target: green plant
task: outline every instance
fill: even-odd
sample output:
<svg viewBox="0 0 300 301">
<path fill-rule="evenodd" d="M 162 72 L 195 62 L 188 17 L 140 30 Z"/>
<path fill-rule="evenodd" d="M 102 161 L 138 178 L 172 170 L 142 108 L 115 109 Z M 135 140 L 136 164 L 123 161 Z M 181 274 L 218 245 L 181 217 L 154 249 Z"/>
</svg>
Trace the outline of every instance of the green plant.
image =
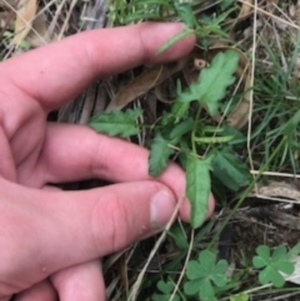
<svg viewBox="0 0 300 301">
<path fill-rule="evenodd" d="M 188 264 L 187 268 L 186 273 L 188 280 L 184 286 L 184 292 L 188 295 L 198 295 L 202 301 L 209 301 L 216 300 L 215 295 L 215 287 L 223 288 L 227 284 L 228 280 L 226 274 L 228 269 L 228 265 L 227 261 L 223 260 L 216 262 L 216 255 L 208 250 L 203 250 L 205 251 L 200 252 L 198 260 L 191 260 Z"/>
<path fill-rule="evenodd" d="M 248 169 L 235 153 L 229 143 L 235 139 L 235 134 L 229 136 L 224 129 L 211 125 L 211 121 L 206 118 L 202 121 L 201 112 L 208 112 L 212 117 L 219 111 L 219 103 L 226 95 L 228 87 L 234 83 L 235 79 L 234 74 L 238 65 L 239 58 L 236 51 L 230 50 L 216 54 L 209 67 L 202 70 L 199 75 L 198 80 L 182 91 L 179 81 L 177 87 L 177 98 L 170 111 L 163 113 L 161 119 L 154 126 L 154 138 L 150 148 L 149 165 L 149 174 L 154 177 L 158 177 L 167 166 L 171 155 L 177 153 L 186 172 L 186 194 L 191 204 L 191 225 L 195 228 L 200 227 L 205 219 L 208 208 L 207 203 L 211 189 L 211 172 L 226 186 L 235 191 L 248 184 L 251 178 Z M 125 112 L 114 112 L 101 114 L 92 118 L 90 125 L 99 132 L 114 136 L 128 137 L 137 134 L 139 130 L 136 120 L 141 114 L 141 110 L 129 110 Z M 191 109 L 192 102 L 196 105 Z M 210 151 L 206 150 L 210 145 Z"/>
<path fill-rule="evenodd" d="M 276 287 L 281 287 L 285 284 L 285 280 L 281 272 L 289 275 L 294 272 L 294 264 L 291 259 L 287 250 L 284 246 L 279 246 L 274 250 L 272 255 L 269 247 L 265 245 L 257 247 L 256 251 L 257 255 L 253 257 L 253 265 L 256 269 L 260 269 L 259 275 L 259 279 L 260 283 L 264 285 L 270 283 L 271 283 Z"/>
<path fill-rule="evenodd" d="M 170 280 L 166 282 L 167 281 L 160 280 L 157 284 L 157 289 L 158 289 L 160 293 L 157 293 L 155 294 L 151 297 L 151 301 L 169 301 L 172 294 L 172 292 L 174 288 L 174 283 Z M 173 301 L 180 301 L 181 299 L 178 294 L 173 297 Z"/>
</svg>

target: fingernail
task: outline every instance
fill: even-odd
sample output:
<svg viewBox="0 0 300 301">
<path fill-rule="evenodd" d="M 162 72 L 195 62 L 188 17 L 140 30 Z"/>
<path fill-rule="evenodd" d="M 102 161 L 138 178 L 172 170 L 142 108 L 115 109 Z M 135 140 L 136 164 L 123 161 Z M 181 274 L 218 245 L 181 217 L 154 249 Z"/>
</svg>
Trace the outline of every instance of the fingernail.
<svg viewBox="0 0 300 301">
<path fill-rule="evenodd" d="M 151 217 L 152 227 L 156 229 L 167 224 L 171 217 L 175 208 L 175 201 L 174 197 L 169 191 L 163 190 L 158 192 L 152 197 L 151 202 Z"/>
</svg>

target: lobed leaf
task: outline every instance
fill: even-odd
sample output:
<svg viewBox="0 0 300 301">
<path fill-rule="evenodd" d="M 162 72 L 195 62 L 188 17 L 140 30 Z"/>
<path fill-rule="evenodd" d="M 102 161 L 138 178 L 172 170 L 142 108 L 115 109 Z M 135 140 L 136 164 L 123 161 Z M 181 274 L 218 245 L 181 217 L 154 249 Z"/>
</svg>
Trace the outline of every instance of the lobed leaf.
<svg viewBox="0 0 300 301">
<path fill-rule="evenodd" d="M 200 160 L 193 156 L 191 156 L 187 159 L 186 166 L 186 194 L 190 202 L 191 206 L 191 224 L 193 228 L 197 228 L 201 226 L 205 219 L 206 215 L 208 211 L 208 204 L 211 187 L 210 174 L 210 160 Z"/>
<path fill-rule="evenodd" d="M 134 135 L 138 134 L 140 130 L 139 129 L 136 123 L 136 119 L 144 112 L 140 109 L 131 110 L 133 109 L 129 109 L 125 112 L 121 111 L 114 111 L 106 113 L 102 113 L 91 118 L 89 125 L 98 132 L 112 136 L 119 136 L 125 138 Z"/>
<path fill-rule="evenodd" d="M 154 177 L 158 177 L 167 166 L 168 164 L 169 158 L 174 152 L 175 151 L 168 146 L 170 142 L 163 138 L 161 134 L 157 133 L 152 143 L 150 151 L 149 160 L 149 174 Z"/>
<path fill-rule="evenodd" d="M 218 112 L 218 103 L 226 94 L 226 89 L 234 83 L 235 79 L 233 75 L 236 70 L 238 66 L 239 56 L 235 51 L 231 50 L 227 50 L 226 52 L 221 52 L 217 54 L 211 62 L 211 66 L 202 70 L 197 81 L 190 85 L 188 89 L 181 93 L 179 100 L 186 103 L 190 102 L 194 100 L 198 100 L 201 104 L 205 104 L 208 108 L 209 113 L 213 116 Z"/>
</svg>

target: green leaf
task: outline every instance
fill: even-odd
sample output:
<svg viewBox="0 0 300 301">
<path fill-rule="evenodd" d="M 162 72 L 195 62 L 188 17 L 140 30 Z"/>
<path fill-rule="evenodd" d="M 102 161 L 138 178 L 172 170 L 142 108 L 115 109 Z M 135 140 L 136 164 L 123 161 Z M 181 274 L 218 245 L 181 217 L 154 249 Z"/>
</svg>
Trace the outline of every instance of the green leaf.
<svg viewBox="0 0 300 301">
<path fill-rule="evenodd" d="M 216 263 L 216 255 L 208 250 L 204 250 L 199 253 L 198 261 L 192 260 L 188 263 L 186 273 L 187 277 L 190 281 L 185 282 L 184 291 L 190 295 L 194 295 L 198 292 L 201 300 L 214 300 L 215 292 L 217 288 L 225 287 L 228 281 L 226 274 L 228 269 L 228 264 L 226 260 L 221 260 Z"/>
<path fill-rule="evenodd" d="M 120 111 L 114 111 L 107 113 L 102 113 L 91 118 L 89 125 L 98 132 L 100 132 L 112 136 L 119 136 L 125 138 L 134 135 L 138 134 L 140 130 L 139 129 L 136 123 L 136 119 L 144 112 L 140 109 L 133 110 L 129 108 L 126 112 Z"/>
<path fill-rule="evenodd" d="M 178 123 L 179 120 L 186 116 L 189 108 L 189 103 L 181 100 L 179 96 L 175 101 L 172 107 L 171 112 L 172 116 L 174 116 L 175 122 L 176 123 Z"/>
<path fill-rule="evenodd" d="M 199 255 L 199 262 L 201 262 L 201 270 L 203 271 L 204 275 L 210 275 L 211 271 L 214 269 L 216 262 L 216 257 L 213 253 L 208 250 L 203 250 Z"/>
<path fill-rule="evenodd" d="M 247 186 L 251 180 L 251 176 L 249 171 L 247 167 L 237 156 L 237 155 L 228 148 L 224 148 L 221 150 L 216 150 L 214 160 L 213 158 L 212 166 L 214 174 L 222 183 L 230 189 L 234 191 L 238 191 L 242 187 Z"/>
<path fill-rule="evenodd" d="M 264 245 L 261 245 L 256 248 L 256 250 L 257 254 L 266 261 L 268 262 L 269 261 L 271 256 L 270 252 L 270 248 L 268 246 Z"/>
<path fill-rule="evenodd" d="M 163 138 L 161 134 L 157 133 L 152 143 L 150 151 L 149 160 L 149 174 L 154 177 L 158 177 L 167 166 L 168 164 L 169 158 L 174 152 L 175 151 L 168 146 L 170 142 Z"/>
<path fill-rule="evenodd" d="M 295 269 L 295 265 L 293 263 L 286 260 L 281 259 L 273 263 L 274 268 L 281 271 L 282 272 L 289 275 L 293 273 Z"/>
<path fill-rule="evenodd" d="M 210 115 L 215 115 L 218 111 L 218 103 L 226 94 L 226 89 L 234 83 L 235 79 L 233 75 L 236 70 L 238 66 L 239 57 L 237 53 L 233 50 L 229 50 L 225 52 L 221 52 L 216 55 L 211 63 L 211 66 L 202 70 L 197 81 L 190 85 L 188 89 L 181 93 L 179 97 L 179 101 L 185 103 L 190 102 L 194 100 L 198 100 L 202 104 L 207 105 Z"/>
<path fill-rule="evenodd" d="M 190 3 L 180 3 L 176 1 L 174 2 L 174 6 L 179 17 L 189 28 L 193 28 L 197 23 L 195 17 L 192 7 Z"/>
<path fill-rule="evenodd" d="M 197 280 L 193 280 L 185 282 L 184 287 L 184 291 L 186 295 L 194 295 L 198 293 L 199 291 L 200 286 L 201 282 L 201 280 L 195 279 Z"/>
<path fill-rule="evenodd" d="M 233 139 L 227 143 L 230 145 L 232 145 L 243 146 L 247 140 L 246 136 L 238 130 L 233 127 L 230 126 L 226 124 L 223 127 L 224 132 L 223 134 L 227 136 L 233 136 Z"/>
<path fill-rule="evenodd" d="M 165 294 L 168 294 L 173 291 L 171 290 L 175 287 L 174 286 L 171 282 L 166 282 L 162 280 L 160 280 L 157 284 L 157 289 L 161 292 Z"/>
<path fill-rule="evenodd" d="M 201 300 L 206 301 L 206 300 L 209 301 L 214 297 L 214 289 L 210 280 L 208 279 L 204 279 L 201 283 L 199 289 L 199 295 L 201 299 Z"/>
<path fill-rule="evenodd" d="M 195 279 L 204 277 L 207 274 L 203 271 L 202 267 L 198 261 L 192 260 L 190 262 L 189 260 L 186 271 L 187 278 L 191 280 L 195 280 Z"/>
<path fill-rule="evenodd" d="M 173 238 L 174 242 L 179 249 L 186 250 L 188 249 L 189 245 L 187 238 L 182 228 L 177 221 L 172 226 L 168 234 Z"/>
<path fill-rule="evenodd" d="M 285 281 L 283 276 L 273 268 L 270 266 L 267 267 L 259 273 L 259 280 L 262 285 L 265 285 L 271 282 L 275 287 L 280 288 L 284 286 Z"/>
<path fill-rule="evenodd" d="M 217 287 L 223 287 L 228 283 L 226 275 L 228 268 L 228 264 L 226 260 L 220 260 L 217 264 L 211 277 L 212 280 Z"/>
<path fill-rule="evenodd" d="M 194 122 L 192 118 L 190 118 L 180 123 L 174 127 L 169 136 L 170 139 L 172 140 L 176 139 L 176 141 L 175 143 L 180 140 L 181 137 L 192 130 L 194 125 Z"/>
<path fill-rule="evenodd" d="M 267 262 L 262 258 L 258 256 L 254 256 L 252 262 L 254 267 L 258 269 L 265 267 L 267 264 Z"/>
<path fill-rule="evenodd" d="M 286 255 L 287 251 L 286 247 L 282 245 L 279 246 L 274 249 L 272 256 L 272 261 L 277 261 L 284 257 Z"/>
<path fill-rule="evenodd" d="M 206 215 L 208 211 L 208 204 L 211 187 L 210 174 L 209 172 L 210 168 L 210 161 L 204 160 L 200 160 L 193 156 L 190 156 L 187 161 L 186 166 L 186 194 L 190 202 L 191 206 L 191 224 L 193 228 L 197 228 L 201 226 L 205 219 Z"/>
<path fill-rule="evenodd" d="M 253 258 L 253 264 L 255 268 L 262 269 L 259 274 L 259 280 L 262 285 L 269 284 L 267 283 L 272 283 L 275 287 L 279 288 L 283 286 L 285 282 L 285 280 L 281 273 L 289 274 L 293 273 L 295 268 L 294 263 L 290 262 L 291 258 L 289 254 L 284 246 L 278 246 L 273 252 L 271 256 L 270 251 L 270 247 L 262 245 L 255 250 L 258 255 Z"/>
</svg>

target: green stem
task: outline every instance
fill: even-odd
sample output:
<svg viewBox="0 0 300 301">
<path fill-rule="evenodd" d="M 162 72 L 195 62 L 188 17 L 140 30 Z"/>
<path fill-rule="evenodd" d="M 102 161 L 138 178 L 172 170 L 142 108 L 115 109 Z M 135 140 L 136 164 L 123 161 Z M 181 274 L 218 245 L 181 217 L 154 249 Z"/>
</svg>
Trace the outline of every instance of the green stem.
<svg viewBox="0 0 300 301">
<path fill-rule="evenodd" d="M 284 136 L 272 154 L 269 158 L 264 164 L 257 175 L 254 178 L 248 187 L 243 193 L 240 199 L 234 207 L 231 212 L 226 219 L 225 219 L 223 224 L 217 232 L 210 243 L 207 249 L 210 249 L 212 246 L 216 241 L 225 227 L 229 221 L 235 214 L 237 210 L 242 204 L 252 190 L 264 171 L 266 170 L 278 152 L 284 144 L 287 138 L 288 137 Z"/>
</svg>

